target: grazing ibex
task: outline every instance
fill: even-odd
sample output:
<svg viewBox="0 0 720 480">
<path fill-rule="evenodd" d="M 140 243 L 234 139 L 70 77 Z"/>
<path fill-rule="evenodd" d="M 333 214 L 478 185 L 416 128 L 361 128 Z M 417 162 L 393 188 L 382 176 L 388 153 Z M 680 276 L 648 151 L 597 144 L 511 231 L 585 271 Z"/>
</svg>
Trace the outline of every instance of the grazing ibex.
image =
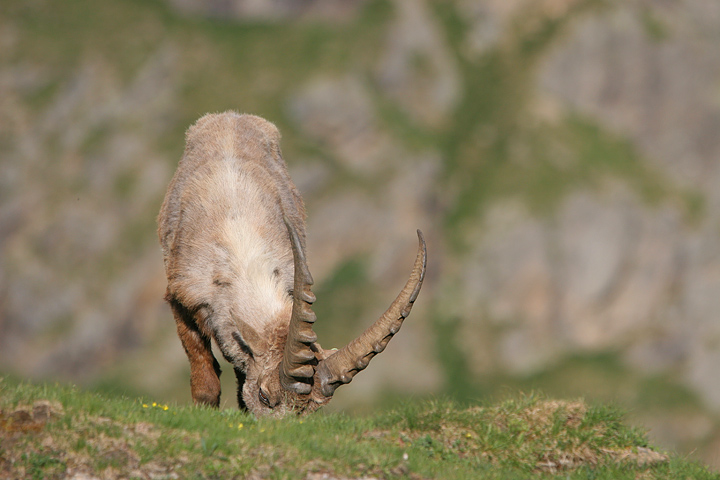
<svg viewBox="0 0 720 480">
<path fill-rule="evenodd" d="M 289 177 L 279 147 L 280 134 L 274 125 L 259 117 L 227 112 L 203 116 L 187 133 L 185 151 L 169 187 L 158 218 L 158 230 L 168 282 L 166 297 L 173 311 L 179 336 L 190 362 L 192 398 L 196 404 L 218 406 L 220 397 L 219 366 L 212 352 L 211 339 L 215 340 L 225 358 L 233 365 L 238 383 L 238 404 L 256 415 L 280 416 L 292 411 L 299 413 L 310 412 L 329 402 L 336 388 L 351 381 L 355 374 L 364 369 L 372 358 L 383 350 L 409 313 L 422 285 L 426 261 L 425 243 L 418 229 L 419 247 L 413 270 L 406 285 L 387 311 L 359 337 L 339 350 L 323 350 L 311 326 L 316 318 L 310 306 L 316 300 L 310 288 L 313 283 L 305 258 L 305 209 L 302 199 Z"/>
</svg>

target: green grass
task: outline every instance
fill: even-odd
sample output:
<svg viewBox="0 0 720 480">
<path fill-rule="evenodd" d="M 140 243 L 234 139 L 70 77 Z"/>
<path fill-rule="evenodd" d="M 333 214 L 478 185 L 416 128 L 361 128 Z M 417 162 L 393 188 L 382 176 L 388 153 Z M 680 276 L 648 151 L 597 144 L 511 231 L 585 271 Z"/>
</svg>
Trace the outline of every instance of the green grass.
<svg viewBox="0 0 720 480">
<path fill-rule="evenodd" d="M 302 478 L 310 472 L 349 477 L 466 479 L 471 478 L 542 478 L 585 479 L 589 478 L 706 479 L 720 478 L 700 465 L 653 451 L 642 432 L 625 425 L 618 409 L 576 401 L 555 401 L 533 394 L 493 405 L 460 407 L 446 400 L 410 403 L 372 416 L 354 417 L 342 414 L 317 414 L 280 420 L 256 419 L 242 412 L 164 405 L 145 399 L 106 396 L 59 385 L 36 385 L 0 378 L 0 477 L 5 478 L 58 478 L 77 472 L 109 477 L 141 477 L 152 472 L 157 475 L 177 475 L 181 478 L 242 478 L 253 474 L 261 478 Z M 45 401 L 50 402 L 52 415 L 47 421 L 36 413 L 25 414 Z"/>
</svg>

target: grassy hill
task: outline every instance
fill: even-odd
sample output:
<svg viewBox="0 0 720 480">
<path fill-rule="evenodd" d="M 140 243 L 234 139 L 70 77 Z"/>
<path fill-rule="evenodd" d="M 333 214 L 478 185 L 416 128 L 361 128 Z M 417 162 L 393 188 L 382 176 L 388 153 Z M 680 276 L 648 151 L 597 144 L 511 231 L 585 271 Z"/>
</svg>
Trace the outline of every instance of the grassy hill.
<svg viewBox="0 0 720 480">
<path fill-rule="evenodd" d="M 461 408 L 447 401 L 411 403 L 370 416 L 354 417 L 342 414 L 321 414 L 277 420 L 257 419 L 237 411 L 200 409 L 159 404 L 148 399 L 105 396 L 60 385 L 35 385 L 1 378 L 0 389 L 0 478 L 18 479 L 89 478 L 276 478 L 338 479 L 363 478 L 459 479 L 463 478 L 664 479 L 720 479 L 700 465 L 655 451 L 641 432 L 624 424 L 618 409 L 576 401 L 551 400 L 539 395 L 523 396 L 496 404 Z"/>
<path fill-rule="evenodd" d="M 157 210 L 182 151 L 184 130 L 203 113 L 233 109 L 259 114 L 275 122 L 283 133 L 283 154 L 308 206 L 308 256 L 316 285 L 317 333 L 324 345 L 341 346 L 376 318 L 404 280 L 414 254 L 414 228 L 425 231 L 429 253 L 428 276 L 411 318 L 381 358 L 333 401 L 332 409 L 367 413 L 396 399 L 441 393 L 468 405 L 478 398 L 494 403 L 508 391 L 539 389 L 554 397 L 618 403 L 629 410 L 627 423 L 646 426 L 653 443 L 720 467 L 720 377 L 715 373 L 719 359 L 720 264 L 718 192 L 720 188 L 717 94 L 720 40 L 715 1 L 629 2 L 606 0 L 489 2 L 368 0 L 342 21 L 284 17 L 275 21 L 183 13 L 173 5 L 196 2 L 215 6 L 264 2 L 172 0 L 49 1 L 3 0 L 0 31 L 0 373 L 35 379 L 61 379 L 91 388 L 182 404 L 189 401 L 188 366 L 164 297 L 165 279 L 155 231 Z"/>
</svg>

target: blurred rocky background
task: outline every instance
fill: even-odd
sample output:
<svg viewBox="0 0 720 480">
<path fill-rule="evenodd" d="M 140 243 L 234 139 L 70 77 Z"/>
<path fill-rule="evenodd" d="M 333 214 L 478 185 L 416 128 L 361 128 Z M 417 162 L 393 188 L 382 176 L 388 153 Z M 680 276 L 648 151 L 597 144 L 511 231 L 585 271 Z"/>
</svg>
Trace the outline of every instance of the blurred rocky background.
<svg viewBox="0 0 720 480">
<path fill-rule="evenodd" d="M 540 389 L 550 395 L 616 402 L 628 410 L 632 421 L 649 429 L 654 442 L 720 468 L 720 125 L 720 2 L 701 0 L 424 0 L 134 0 L 92 1 L 2 0 L 0 7 L 0 372 L 26 378 L 76 382 L 84 387 L 188 403 L 188 367 L 168 308 L 162 301 L 165 283 L 154 220 L 184 144 L 183 131 L 203 113 L 230 109 L 262 115 L 280 126 L 284 156 L 308 206 L 308 256 L 316 281 L 318 333 L 325 346 L 339 346 L 357 334 L 387 306 L 404 281 L 414 259 L 416 227 L 425 231 L 429 253 L 428 278 L 411 317 L 386 352 L 348 388 L 339 390 L 332 408 L 364 412 L 403 398 L 446 395 L 465 403 Z M 224 404 L 233 408 L 233 376 L 226 366 Z"/>
</svg>

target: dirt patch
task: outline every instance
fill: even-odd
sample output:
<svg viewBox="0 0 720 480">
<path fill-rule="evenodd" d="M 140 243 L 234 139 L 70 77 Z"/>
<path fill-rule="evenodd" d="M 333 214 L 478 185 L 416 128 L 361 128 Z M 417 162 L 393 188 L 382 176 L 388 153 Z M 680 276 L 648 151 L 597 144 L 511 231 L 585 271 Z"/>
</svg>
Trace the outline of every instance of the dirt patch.
<svg viewBox="0 0 720 480">
<path fill-rule="evenodd" d="M 51 418 L 62 416 L 64 412 L 62 405 L 58 402 L 52 402 L 45 400 L 38 400 L 30 406 L 19 406 L 11 410 L 0 410 L 0 429 L 9 432 L 39 432 Z"/>
</svg>

